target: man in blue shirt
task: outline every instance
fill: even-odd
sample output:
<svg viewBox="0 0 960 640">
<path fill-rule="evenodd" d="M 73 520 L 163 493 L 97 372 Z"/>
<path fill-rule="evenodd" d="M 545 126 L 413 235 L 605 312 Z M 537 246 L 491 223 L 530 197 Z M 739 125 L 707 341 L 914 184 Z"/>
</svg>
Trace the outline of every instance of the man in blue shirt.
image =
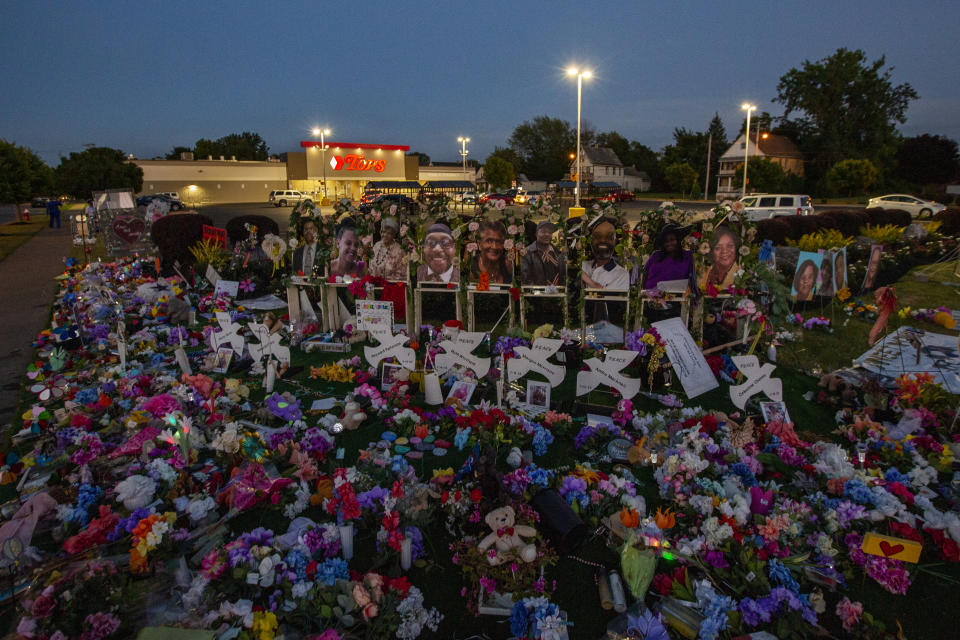
<svg viewBox="0 0 960 640">
<path fill-rule="evenodd" d="M 58 199 L 52 199 L 47 202 L 46 211 L 49 217 L 49 227 L 54 228 L 54 220 L 56 220 L 56 228 L 60 228 L 61 224 L 60 219 L 60 208 L 61 204 Z"/>
</svg>

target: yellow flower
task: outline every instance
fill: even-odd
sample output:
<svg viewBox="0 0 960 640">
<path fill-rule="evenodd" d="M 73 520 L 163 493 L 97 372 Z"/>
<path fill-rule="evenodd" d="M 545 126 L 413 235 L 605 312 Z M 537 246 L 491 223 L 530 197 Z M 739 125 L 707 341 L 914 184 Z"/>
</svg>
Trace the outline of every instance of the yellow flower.
<svg viewBox="0 0 960 640">
<path fill-rule="evenodd" d="M 448 477 L 452 477 L 454 474 L 452 467 L 449 467 L 445 469 L 434 469 L 433 471 L 432 478 L 435 479 Z"/>
<path fill-rule="evenodd" d="M 277 619 L 274 613 L 269 611 L 256 611 L 254 615 L 252 630 L 259 640 L 271 640 L 275 637 L 275 632 L 278 627 Z"/>
<path fill-rule="evenodd" d="M 848 287 L 844 287 L 835 293 L 837 297 L 842 303 L 852 295 Z"/>
<path fill-rule="evenodd" d="M 35 459 L 31 456 L 27 456 L 23 458 L 22 458 L 21 462 L 23 463 L 24 467 L 31 467 L 35 465 L 36 464 Z"/>
<path fill-rule="evenodd" d="M 535 329 L 532 335 L 532 339 L 535 340 L 542 337 L 549 337 L 553 330 L 552 324 L 543 324 Z"/>
<path fill-rule="evenodd" d="M 574 475 L 584 479 L 590 485 L 596 483 L 600 480 L 600 476 L 596 471 L 587 468 L 581 465 L 577 465 L 574 471 Z"/>
</svg>

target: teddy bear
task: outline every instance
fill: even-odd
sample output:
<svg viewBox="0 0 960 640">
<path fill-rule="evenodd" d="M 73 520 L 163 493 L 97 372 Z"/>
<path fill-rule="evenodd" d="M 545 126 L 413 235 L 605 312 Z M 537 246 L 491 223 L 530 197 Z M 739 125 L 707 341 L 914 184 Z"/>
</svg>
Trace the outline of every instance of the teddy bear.
<svg viewBox="0 0 960 640">
<path fill-rule="evenodd" d="M 490 565 L 496 566 L 517 557 L 528 563 L 534 561 L 538 555 L 535 545 L 524 541 L 522 537 L 535 537 L 537 532 L 533 527 L 515 524 L 515 512 L 512 506 L 505 506 L 490 511 L 485 517 L 485 521 L 492 530 L 479 544 L 479 550 L 485 552 L 494 544 L 496 553 L 487 553 L 487 558 Z"/>
<path fill-rule="evenodd" d="M 367 418 L 359 403 L 351 401 L 345 405 L 344 414 L 341 419 L 342 427 L 348 430 L 353 430 L 359 427 L 362 422 Z"/>
</svg>

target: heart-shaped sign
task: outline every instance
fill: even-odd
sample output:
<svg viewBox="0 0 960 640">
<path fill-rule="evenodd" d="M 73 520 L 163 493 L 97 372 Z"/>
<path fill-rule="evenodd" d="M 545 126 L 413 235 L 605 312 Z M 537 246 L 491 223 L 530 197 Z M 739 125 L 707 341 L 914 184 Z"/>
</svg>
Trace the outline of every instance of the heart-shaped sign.
<svg viewBox="0 0 960 640">
<path fill-rule="evenodd" d="M 112 227 L 114 234 L 128 244 L 133 244 L 139 241 L 146 228 L 146 224 L 143 220 L 127 215 L 122 216 L 118 216 L 113 220 Z"/>
<path fill-rule="evenodd" d="M 881 540 L 879 543 L 880 548 L 884 555 L 888 557 L 893 556 L 903 551 L 905 547 L 901 544 L 891 544 L 887 541 Z"/>
</svg>

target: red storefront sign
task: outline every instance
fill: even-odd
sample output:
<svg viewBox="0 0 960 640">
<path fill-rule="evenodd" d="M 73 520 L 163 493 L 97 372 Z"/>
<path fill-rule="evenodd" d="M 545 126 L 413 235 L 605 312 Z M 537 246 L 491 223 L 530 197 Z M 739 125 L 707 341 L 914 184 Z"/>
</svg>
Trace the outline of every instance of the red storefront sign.
<svg viewBox="0 0 960 640">
<path fill-rule="evenodd" d="M 374 171 L 381 174 L 386 168 L 386 159 L 367 160 L 363 155 L 351 154 L 344 155 L 346 156 L 334 155 L 331 159 L 329 164 L 333 170 L 338 171 L 342 170 L 353 171 Z"/>
</svg>

